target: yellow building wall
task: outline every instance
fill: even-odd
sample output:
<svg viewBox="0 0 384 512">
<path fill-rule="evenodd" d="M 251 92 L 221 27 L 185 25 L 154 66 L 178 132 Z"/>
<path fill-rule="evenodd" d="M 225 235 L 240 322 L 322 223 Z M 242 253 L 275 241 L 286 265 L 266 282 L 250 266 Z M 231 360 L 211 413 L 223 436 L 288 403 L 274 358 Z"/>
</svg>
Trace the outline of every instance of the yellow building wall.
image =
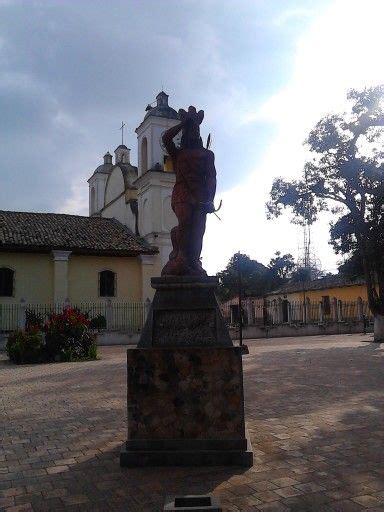
<svg viewBox="0 0 384 512">
<path fill-rule="evenodd" d="M 148 298 L 152 301 L 154 291 L 150 283 L 151 277 L 161 276 L 161 263 L 159 255 L 149 256 L 124 257 L 76 255 L 70 254 L 68 262 L 68 297 L 71 302 L 92 302 L 106 299 L 99 297 L 99 284 L 98 273 L 103 270 L 111 270 L 117 274 L 117 295 L 112 300 L 118 302 L 139 302 L 144 301 Z M 0 267 L 8 267 L 15 271 L 14 282 L 14 297 L 0 297 L 0 304 L 19 302 L 22 298 L 28 303 L 45 304 L 54 302 L 54 263 L 52 254 L 22 253 L 5 253 L 0 253 Z"/>
<path fill-rule="evenodd" d="M 157 254 L 153 256 L 144 256 L 142 264 L 142 281 L 143 285 L 142 294 L 142 301 L 144 302 L 148 299 L 152 300 L 154 296 L 155 290 L 151 286 L 151 277 L 160 277 L 162 268 L 160 256 L 161 255 Z"/>
<path fill-rule="evenodd" d="M 367 291 L 365 285 L 353 285 L 351 286 L 339 287 L 317 290 L 305 290 L 305 297 L 310 299 L 311 302 L 320 302 L 323 296 L 329 296 L 331 301 L 334 297 L 335 298 L 344 302 L 349 302 L 356 301 L 360 296 L 365 301 L 367 301 Z M 300 292 L 281 294 L 266 297 L 270 300 L 281 298 L 289 300 L 291 302 L 300 302 L 304 300 L 304 292 L 300 291 Z"/>
<path fill-rule="evenodd" d="M 72 302 L 82 302 L 105 300 L 105 297 L 99 297 L 99 284 L 98 275 L 100 271 L 106 270 L 110 270 L 116 273 L 117 290 L 116 297 L 111 297 L 111 301 L 122 302 L 120 301 L 138 302 L 142 301 L 141 263 L 138 257 L 87 256 L 75 255 L 71 255 L 69 259 L 69 297 Z"/>
<path fill-rule="evenodd" d="M 4 304 L 12 302 L 19 302 L 22 298 L 28 302 L 39 303 L 48 303 L 53 301 L 53 259 L 51 254 L 19 253 L 12 253 L 0 252 L 0 267 L 8 267 L 14 270 L 14 297 L 0 297 L 0 302 Z"/>
</svg>

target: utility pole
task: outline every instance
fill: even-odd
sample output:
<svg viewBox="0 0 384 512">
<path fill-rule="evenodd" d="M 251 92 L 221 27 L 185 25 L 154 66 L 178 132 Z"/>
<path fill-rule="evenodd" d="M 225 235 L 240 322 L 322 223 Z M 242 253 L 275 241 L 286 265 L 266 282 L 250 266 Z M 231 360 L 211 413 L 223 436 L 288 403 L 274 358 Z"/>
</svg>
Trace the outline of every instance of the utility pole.
<svg viewBox="0 0 384 512">
<path fill-rule="evenodd" d="M 238 253 L 238 269 L 237 267 L 238 273 L 238 299 L 239 321 L 239 342 L 240 348 L 243 344 L 243 321 L 242 300 L 243 291 L 242 286 L 242 277 L 240 259 L 240 250 Z"/>
</svg>

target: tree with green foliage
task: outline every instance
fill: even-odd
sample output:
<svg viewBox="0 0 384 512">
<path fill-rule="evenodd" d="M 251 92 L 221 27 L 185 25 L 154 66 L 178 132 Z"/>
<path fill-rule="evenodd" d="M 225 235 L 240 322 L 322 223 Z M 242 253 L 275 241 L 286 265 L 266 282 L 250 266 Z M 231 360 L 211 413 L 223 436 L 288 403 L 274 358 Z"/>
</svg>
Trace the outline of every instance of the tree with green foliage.
<svg viewBox="0 0 384 512">
<path fill-rule="evenodd" d="M 231 258 L 225 269 L 217 274 L 219 281 L 218 294 L 221 300 L 228 300 L 238 295 L 239 287 L 239 269 L 242 277 L 242 282 L 243 296 L 261 296 L 267 291 L 270 280 L 270 272 L 267 267 L 255 260 L 253 260 L 247 255 L 236 252 Z"/>
<path fill-rule="evenodd" d="M 353 280 L 354 279 L 360 278 L 364 276 L 364 270 L 361 259 L 358 253 L 355 253 L 350 256 L 344 261 L 338 265 L 338 270 L 339 274 Z"/>
<path fill-rule="evenodd" d="M 269 217 L 276 217 L 282 214 L 284 208 L 289 207 L 293 213 L 293 220 L 297 222 L 304 218 L 312 224 L 317 218 L 319 213 L 327 210 L 332 212 L 336 220 L 332 221 L 330 227 L 331 242 L 336 253 L 356 256 L 361 261 L 366 281 L 369 305 L 375 319 L 374 332 L 375 341 L 384 341 L 384 150 L 384 84 L 376 87 L 349 91 L 350 110 L 341 114 L 329 115 L 320 120 L 310 133 L 305 143 L 314 157 L 305 164 L 303 177 L 298 180 L 289 181 L 279 178 L 274 181 L 267 206 Z"/>
<path fill-rule="evenodd" d="M 281 281 L 285 281 L 291 278 L 292 274 L 296 268 L 296 265 L 293 257 L 290 253 L 282 255 L 280 251 L 276 251 L 274 257 L 270 261 L 268 267 L 276 278 Z"/>
<path fill-rule="evenodd" d="M 267 267 L 257 261 L 252 259 L 247 255 L 239 253 L 234 254 L 231 258 L 225 269 L 217 274 L 219 282 L 218 294 L 221 300 L 228 300 L 238 295 L 239 291 L 239 270 L 241 274 L 243 297 L 260 297 L 264 295 L 268 292 L 280 286 L 289 280 L 293 274 L 296 268 L 292 254 L 287 254 L 281 255 L 281 251 L 277 251 Z"/>
</svg>

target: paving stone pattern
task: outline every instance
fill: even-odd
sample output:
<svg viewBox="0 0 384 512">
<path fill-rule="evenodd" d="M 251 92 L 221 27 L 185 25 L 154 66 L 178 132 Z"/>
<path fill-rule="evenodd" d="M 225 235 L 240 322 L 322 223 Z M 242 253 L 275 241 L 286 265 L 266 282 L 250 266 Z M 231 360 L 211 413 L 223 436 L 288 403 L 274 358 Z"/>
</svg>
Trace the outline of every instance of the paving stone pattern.
<svg viewBox="0 0 384 512">
<path fill-rule="evenodd" d="M 246 413 L 255 456 L 253 468 L 119 468 L 119 450 L 126 437 L 126 372 L 124 347 L 106 347 L 101 349 L 101 360 L 93 362 L 19 366 L 0 361 L 0 509 L 9 512 L 59 510 L 98 511 L 161 511 L 165 495 L 212 493 L 220 498 L 225 511 L 255 511 L 274 512 L 297 511 L 384 511 L 384 350 L 382 346 L 367 342 L 370 336 L 339 336 L 277 339 L 249 341 L 250 354 L 244 357 Z"/>
</svg>

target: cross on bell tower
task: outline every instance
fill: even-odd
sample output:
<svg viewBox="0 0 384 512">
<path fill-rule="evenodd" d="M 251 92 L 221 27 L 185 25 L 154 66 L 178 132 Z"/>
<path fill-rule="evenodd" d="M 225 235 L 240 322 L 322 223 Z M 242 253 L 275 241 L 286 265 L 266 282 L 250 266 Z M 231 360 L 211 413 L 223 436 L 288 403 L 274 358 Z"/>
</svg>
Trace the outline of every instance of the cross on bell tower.
<svg viewBox="0 0 384 512">
<path fill-rule="evenodd" d="M 121 145 L 124 145 L 124 129 L 126 125 L 122 120 L 121 127 L 118 129 L 121 130 Z"/>
</svg>

